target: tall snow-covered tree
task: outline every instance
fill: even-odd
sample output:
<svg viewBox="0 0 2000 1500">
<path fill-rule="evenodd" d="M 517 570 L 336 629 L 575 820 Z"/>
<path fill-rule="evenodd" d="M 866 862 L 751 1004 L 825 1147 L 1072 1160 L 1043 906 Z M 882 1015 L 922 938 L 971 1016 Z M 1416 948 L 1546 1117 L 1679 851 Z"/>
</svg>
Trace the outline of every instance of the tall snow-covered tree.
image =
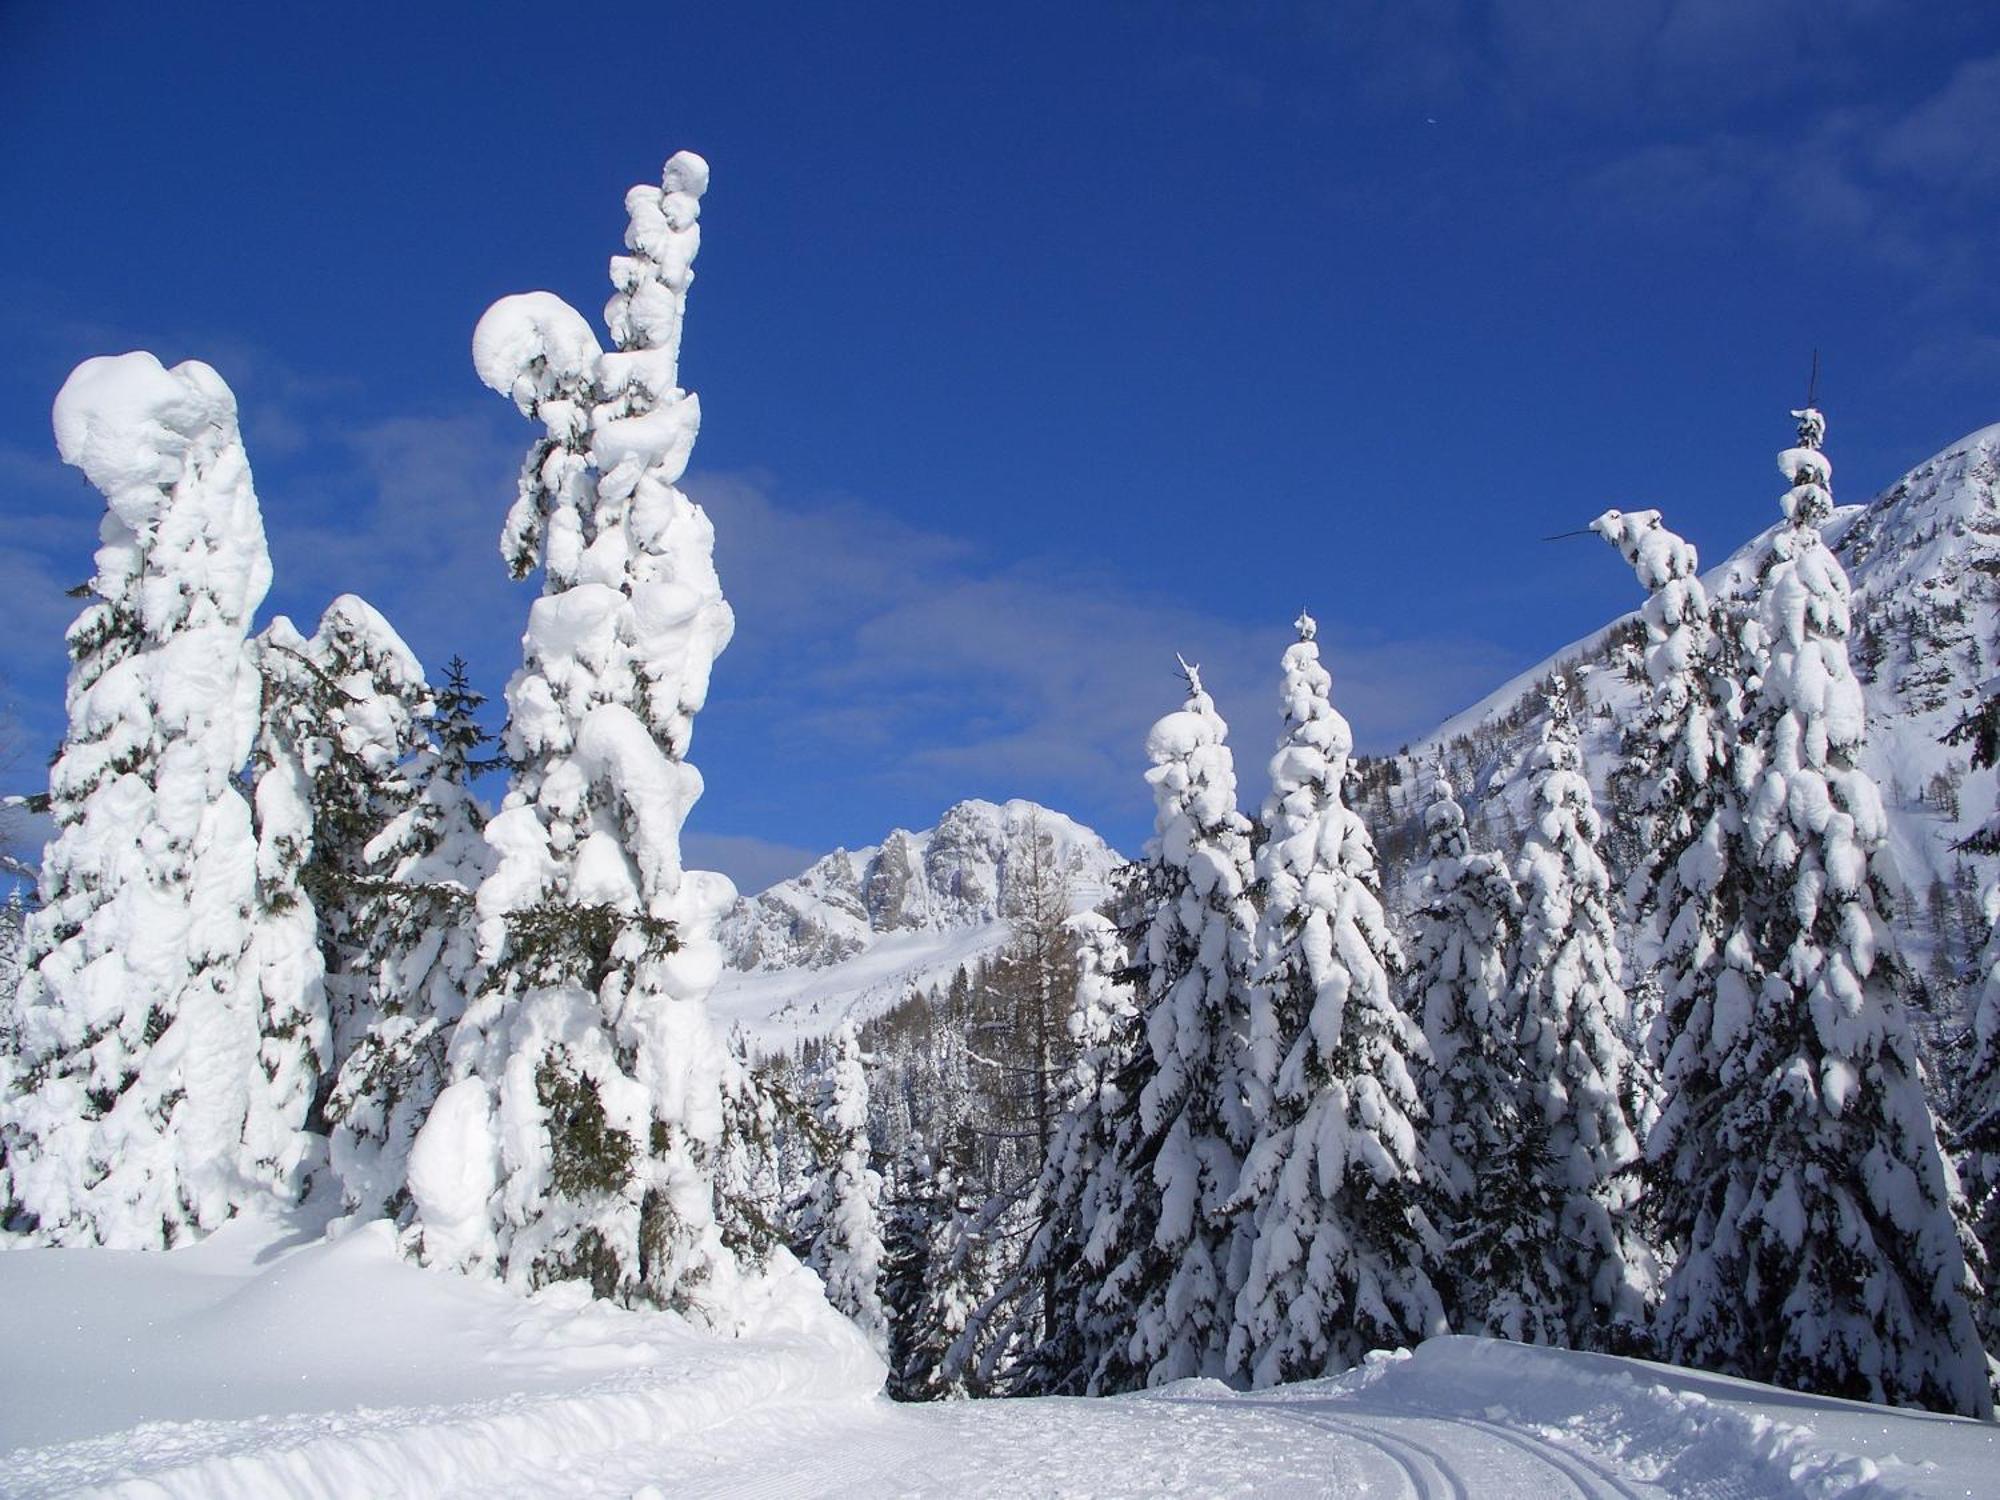
<svg viewBox="0 0 2000 1500">
<path fill-rule="evenodd" d="M 1559 1277 L 1528 1188 L 1544 1141 L 1524 1109 L 1526 1082 L 1520 1044 L 1519 1002 L 1512 985 L 1522 911 L 1521 897 L 1505 862 L 1496 852 L 1474 851 L 1464 813 L 1440 763 L 1425 820 L 1428 860 L 1415 913 L 1405 991 L 1421 1014 L 1430 1054 L 1420 1089 L 1428 1112 L 1426 1164 L 1434 1187 L 1433 1210 L 1444 1245 L 1437 1280 L 1450 1326 L 1460 1332 L 1522 1339 L 1554 1303 Z"/>
<path fill-rule="evenodd" d="M 420 1253 L 436 1263 L 496 1268 L 517 1285 L 583 1276 L 605 1297 L 676 1307 L 723 1324 L 735 1323 L 740 1274 L 764 1252 L 757 1215 L 717 1205 L 718 1185 L 744 1179 L 719 1159 L 744 1139 L 729 1126 L 751 1085 L 710 1024 L 705 1001 L 722 965 L 713 927 L 735 894 L 725 877 L 684 868 L 679 831 L 703 784 L 685 757 L 714 659 L 730 638 L 733 620 L 715 574 L 710 519 L 677 488 L 700 424 L 698 400 L 678 385 L 678 352 L 708 167 L 685 151 L 667 162 L 661 185 L 628 192 L 627 255 L 615 257 L 606 320 L 616 347 L 603 351 L 581 315 L 547 292 L 503 298 L 479 322 L 472 349 L 479 376 L 546 429 L 528 453 L 501 546 L 517 578 L 541 566 L 544 581 L 523 641 L 523 663 L 508 686 L 505 750 L 516 771 L 512 789 L 484 832 L 496 858 L 476 897 L 485 981 L 453 1034 L 451 1076 L 411 1150 L 410 1175 Z"/>
<path fill-rule="evenodd" d="M 1892 980 L 1894 951 L 1881 911 L 1891 892 L 1887 832 L 1878 791 L 1858 763 L 1867 721 L 1860 688 L 1848 665 L 1848 580 L 1818 531 L 1832 511 L 1820 413 L 1799 414 L 1799 443 L 1779 458 L 1790 487 L 1759 591 L 1757 621 L 1765 663 L 1734 752 L 1729 782 L 1743 796 L 1740 810 L 1725 806 L 1679 862 L 1686 885 L 1709 880 L 1707 910 L 1733 920 L 1685 934 L 1686 952 L 1714 945 L 1697 1002 L 1667 1059 L 1665 1104 L 1650 1145 L 1663 1224 L 1678 1255 L 1655 1326 L 1666 1357 L 1796 1388 L 1985 1415 L 1993 1408 L 1968 1302 L 1973 1283 L 1960 1242 L 1954 1187 L 1921 1086 L 1913 1034 Z"/>
<path fill-rule="evenodd" d="M 1519 1038 L 1530 1130 L 1539 1158 L 1525 1164 L 1539 1223 L 1535 1242 L 1549 1247 L 1559 1276 L 1553 1303 L 1534 1311 L 1519 1337 L 1578 1348 L 1632 1348 L 1638 1342 L 1657 1273 L 1638 1223 L 1640 1146 L 1635 1127 L 1643 1117 L 1645 1080 L 1629 1045 L 1630 1017 L 1620 971 L 1608 873 L 1597 849 L 1600 827 L 1564 682 L 1559 678 L 1551 688 L 1541 741 L 1529 758 L 1531 819 L 1514 874 L 1524 902 L 1515 988 L 1520 1009 Z"/>
<path fill-rule="evenodd" d="M 284 1152 L 246 1151 L 246 1122 L 262 1105 L 254 925 L 258 852 L 248 804 L 233 782 L 257 731 L 258 683 L 245 635 L 270 582 L 269 559 L 232 393 L 211 367 L 191 361 L 166 370 L 148 353 L 85 360 L 66 382 L 53 408 L 57 447 L 107 498 L 89 604 L 69 632 L 68 735 L 51 773 L 50 802 L 57 829 L 41 870 L 41 908 L 28 919 L 27 974 L 18 999 L 18 1073 L 0 1108 L 6 1218 L 52 1243 L 157 1249 L 215 1227 L 259 1189 L 293 1187 Z M 267 1143 L 302 1127 L 299 1116 L 250 1124 L 250 1135 Z"/>
<path fill-rule="evenodd" d="M 1230 1205 L 1252 1129 L 1247 1099 L 1247 979 L 1255 917 L 1250 902 L 1250 825 L 1238 809 L 1226 728 L 1193 668 L 1184 666 L 1189 691 L 1185 706 L 1155 723 L 1147 739 L 1156 835 L 1127 886 L 1140 934 L 1132 962 L 1137 1012 L 1111 1045 L 1117 1060 L 1099 1090 L 1103 1152 L 1085 1188 L 1085 1271 L 1071 1279 L 1076 1301 L 1054 1310 L 1050 1321 L 1074 1339 L 1078 1368 L 1039 1378 L 1096 1395 L 1223 1370 L 1233 1298 L 1241 1279 L 1247 1245 Z"/>
<path fill-rule="evenodd" d="M 471 790 L 471 778 L 487 765 L 480 751 L 490 738 L 476 719 L 483 697 L 471 687 L 463 659 L 455 658 L 418 728 L 418 745 L 402 773 L 409 787 L 407 806 L 377 830 L 361 851 L 362 869 L 355 882 L 362 953 L 354 971 L 367 982 L 357 1009 L 362 1029 L 342 1058 L 327 1107 L 331 1164 L 351 1213 L 402 1219 L 411 1211 L 406 1177 L 410 1146 L 443 1085 L 449 1041 L 478 977 L 477 933 L 471 901 L 493 860 L 483 836 L 485 815 Z"/>
<path fill-rule="evenodd" d="M 881 1180 L 870 1164 L 869 1088 L 856 1025 L 850 1017 L 835 1030 L 820 1083 L 816 1112 L 828 1156 L 816 1181 L 806 1217 L 807 1244 L 802 1258 L 821 1278 L 833 1307 L 851 1320 L 880 1352 L 888 1353 L 888 1335 L 880 1288 L 884 1255 L 880 1209 Z"/>
<path fill-rule="evenodd" d="M 1281 701 L 1284 718 L 1255 868 L 1264 906 L 1256 928 L 1249 1071 L 1257 1134 L 1241 1173 L 1240 1199 L 1255 1238 L 1229 1338 L 1228 1367 L 1260 1385 L 1325 1374 L 1356 1364 L 1370 1349 L 1410 1345 L 1444 1329 L 1442 1306 L 1432 1279 L 1440 1247 L 1425 1208 L 1422 1117 L 1413 1070 L 1427 1054 L 1422 1035 L 1391 992 L 1403 958 L 1383 915 L 1372 839 L 1341 793 L 1353 745 L 1349 726 L 1330 701 L 1331 679 L 1320 661 L 1314 620 L 1301 614 L 1297 642 L 1284 653 Z"/>
<path fill-rule="evenodd" d="M 1146 740 L 1156 809 L 1155 837 L 1148 851 L 1147 927 L 1134 964 L 1140 975 L 1143 1046 L 1118 1090 L 1125 1102 L 1114 1153 L 1106 1164 L 1120 1201 L 1085 1339 L 1098 1351 L 1088 1388 L 1094 1393 L 1223 1372 L 1234 1297 L 1242 1281 L 1247 1240 L 1230 1206 L 1253 1125 L 1247 1102 L 1247 982 L 1255 917 L 1250 901 L 1250 825 L 1239 809 L 1226 727 L 1193 667 L 1184 667 L 1189 693 L 1183 708 L 1157 721 Z"/>
</svg>

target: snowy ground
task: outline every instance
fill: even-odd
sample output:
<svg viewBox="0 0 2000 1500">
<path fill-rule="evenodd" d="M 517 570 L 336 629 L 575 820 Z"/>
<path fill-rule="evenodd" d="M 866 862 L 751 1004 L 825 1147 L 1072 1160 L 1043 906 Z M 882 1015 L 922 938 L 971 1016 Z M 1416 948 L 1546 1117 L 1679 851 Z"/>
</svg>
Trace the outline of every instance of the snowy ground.
<svg viewBox="0 0 2000 1500">
<path fill-rule="evenodd" d="M 560 1287 L 529 1300 L 398 1262 L 379 1228 L 327 1241 L 299 1220 L 238 1222 L 198 1248 L 166 1254 L 18 1251 L 0 1254 L 0 1490 L 6 1496 L 615 1496 L 967 1495 L 1702 1496 L 1989 1496 L 2000 1494 L 2000 1427 L 1818 1399 L 1652 1365 L 1451 1338 L 1336 1379 L 1246 1396 L 1200 1381 L 1133 1398 L 898 1407 L 876 1396 L 880 1366 L 794 1286 L 775 1292 L 751 1336 L 719 1341 L 668 1317 L 605 1310 Z"/>
</svg>

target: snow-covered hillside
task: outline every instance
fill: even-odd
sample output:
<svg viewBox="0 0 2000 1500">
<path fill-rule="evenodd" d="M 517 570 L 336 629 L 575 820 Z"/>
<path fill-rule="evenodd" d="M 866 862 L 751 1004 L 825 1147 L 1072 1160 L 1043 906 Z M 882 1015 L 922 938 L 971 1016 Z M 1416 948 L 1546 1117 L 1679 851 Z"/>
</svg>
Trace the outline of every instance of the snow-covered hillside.
<svg viewBox="0 0 2000 1500">
<path fill-rule="evenodd" d="M 560 1496 L 647 1500 L 699 1496 L 1305 1495 L 1530 1496 L 1932 1497 L 1989 1495 L 2000 1466 L 2000 1426 L 1802 1395 L 1648 1363 L 1449 1337 L 1336 1377 L 1248 1395 L 1196 1380 L 1137 1396 L 895 1405 L 879 1397 L 881 1365 L 814 1294 L 774 1298 L 751 1335 L 732 1341 L 696 1331 L 674 1316 L 593 1305 L 580 1283 L 555 1286 L 530 1299 L 397 1260 L 379 1223 L 327 1240 L 310 1213 L 275 1218 L 245 1215 L 199 1246 L 168 1252 L 18 1250 L 0 1255 L 7 1358 L 0 1361 L 0 1493 L 23 1499 L 81 1494 L 135 1497 Z"/>
<path fill-rule="evenodd" d="M 953 806 L 927 831 L 894 830 L 877 846 L 828 854 L 799 875 L 738 903 L 725 919 L 721 936 L 731 967 L 711 997 L 711 1009 L 723 1025 L 739 1027 L 757 1050 L 780 1046 L 797 1036 L 825 1034 L 846 1015 L 864 1019 L 902 999 L 912 987 L 942 982 L 957 968 L 999 948 L 1007 936 L 1006 912 L 1021 854 L 1036 829 L 1048 838 L 1056 865 L 1066 873 L 1071 903 L 1077 910 L 1096 906 L 1107 894 L 1109 876 L 1123 859 L 1090 829 L 1059 813 L 1018 798 L 1002 805 L 974 799 Z"/>
<path fill-rule="evenodd" d="M 1870 504 L 1843 507 L 1824 531 L 1853 583 L 1853 660 L 1870 709 L 1866 766 L 1880 782 L 1889 814 L 1893 846 L 1910 899 L 1895 916 L 1915 951 L 1929 953 L 1933 940 L 1923 907 L 1933 880 L 1949 887 L 1991 875 L 1951 846 L 1983 821 L 1995 802 L 1994 772 L 1970 770 L 1968 751 L 1939 742 L 2000 668 L 2000 424 L 1975 432 L 1918 466 Z M 1371 767 L 1389 827 L 1377 829 L 1392 856 L 1412 848 L 1435 757 L 1445 751 L 1469 814 L 1485 822 L 1487 839 L 1506 849 L 1525 816 L 1523 760 L 1540 735 L 1540 687 L 1560 668 L 1582 696 L 1589 763 L 1601 798 L 1616 755 L 1616 725 L 1630 718 L 1642 692 L 1625 654 L 1636 616 L 1627 616 L 1564 648 L 1415 742 L 1389 767 Z M 1712 597 L 1742 592 L 1753 582 L 1772 535 L 1766 530 L 1704 575 Z M 1621 567 L 1610 551 L 1579 540 L 1575 566 Z"/>
</svg>

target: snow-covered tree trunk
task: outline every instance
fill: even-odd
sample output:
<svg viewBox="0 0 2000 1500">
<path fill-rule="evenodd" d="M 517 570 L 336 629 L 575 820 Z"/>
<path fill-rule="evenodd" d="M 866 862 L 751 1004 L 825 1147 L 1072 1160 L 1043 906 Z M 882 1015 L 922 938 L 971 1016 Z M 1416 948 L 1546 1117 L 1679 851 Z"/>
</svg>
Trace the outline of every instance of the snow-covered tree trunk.
<svg viewBox="0 0 2000 1500">
<path fill-rule="evenodd" d="M 258 853 L 249 807 L 233 780 L 250 755 L 258 717 L 258 677 L 245 647 L 249 623 L 271 580 L 263 530 L 231 392 L 211 367 L 192 361 L 167 370 L 149 353 L 86 360 L 65 383 L 53 410 L 58 451 L 106 495 L 91 603 L 70 630 L 69 731 L 50 778 L 56 836 L 44 855 L 40 909 L 28 919 L 27 976 L 18 999 L 19 1071 L 0 1109 L 8 1219 L 53 1243 L 156 1249 L 216 1226 L 260 1188 L 292 1189 L 290 1144 L 304 1115 L 249 1121 L 270 1097 L 263 1091 L 254 929 Z"/>
<path fill-rule="evenodd" d="M 869 1089 L 856 1024 L 848 1018 L 835 1030 L 816 1112 L 829 1155 L 816 1182 L 807 1224 L 810 1245 L 803 1259 L 822 1279 L 833 1307 L 856 1324 L 878 1351 L 887 1354 L 888 1336 L 880 1289 L 884 1251 L 880 1218 L 881 1177 L 871 1166 L 868 1127 Z"/>
<path fill-rule="evenodd" d="M 1421 1077 L 1429 1124 L 1426 1141 L 1435 1215 L 1445 1247 L 1437 1275 L 1449 1325 L 1460 1332 L 1524 1339 L 1532 1316 L 1546 1316 L 1560 1278 L 1526 1188 L 1533 1179 L 1544 1139 L 1523 1109 L 1527 1083 L 1520 1048 L 1519 1002 L 1512 984 L 1523 903 L 1505 862 L 1494 852 L 1473 852 L 1465 817 L 1440 764 L 1425 820 L 1428 859 L 1413 927 L 1406 993 L 1420 1010 L 1431 1057 Z"/>
<path fill-rule="evenodd" d="M 1832 511 L 1819 412 L 1798 413 L 1800 443 L 1780 456 L 1791 487 L 1758 599 L 1758 626 L 1768 658 L 1735 751 L 1731 785 L 1743 795 L 1680 861 L 1707 861 L 1711 912 L 1735 919 L 1694 933 L 1680 951 L 1720 953 L 1704 965 L 1711 989 L 1668 1055 L 1666 1104 L 1651 1143 L 1664 1223 L 1678 1254 L 1656 1325 L 1666 1357 L 1797 1388 L 1986 1415 L 1992 1404 L 1967 1298 L 1973 1283 L 1961 1246 L 1955 1186 L 1924 1097 L 1911 1030 L 1891 977 L 1895 957 L 1881 911 L 1893 879 L 1880 796 L 1859 762 L 1867 715 L 1846 654 L 1848 581 L 1817 529 Z"/>
<path fill-rule="evenodd" d="M 1349 727 L 1330 702 L 1330 678 L 1320 662 L 1312 617 L 1300 616 L 1298 641 L 1284 654 L 1283 723 L 1255 868 L 1264 907 L 1256 928 L 1250 1040 L 1250 1098 L 1257 1109 L 1256 1136 L 1243 1167 L 1237 1196 L 1252 1233 L 1252 1251 L 1229 1333 L 1228 1367 L 1260 1386 L 1328 1373 L 1356 1364 L 1370 1349 L 1410 1345 L 1444 1329 L 1443 1312 L 1432 1278 L 1440 1245 L 1425 1209 L 1420 1107 L 1412 1068 L 1427 1054 L 1423 1037 L 1390 992 L 1403 960 L 1380 907 L 1373 841 L 1341 795 L 1353 742 Z"/>
<path fill-rule="evenodd" d="M 1554 1302 L 1528 1311 L 1528 1323 L 1515 1337 L 1578 1348 L 1627 1348 L 1636 1346 L 1657 1277 L 1638 1219 L 1640 1147 L 1634 1124 L 1643 1116 L 1643 1077 L 1629 1045 L 1630 1017 L 1620 973 L 1608 871 L 1596 850 L 1600 829 L 1563 680 L 1553 683 L 1541 741 L 1529 759 L 1532 818 L 1515 874 L 1524 903 L 1516 978 L 1520 1046 L 1531 1138 L 1540 1146 L 1527 1187 L 1538 1221 L 1534 1241 L 1551 1248 L 1558 1277 Z"/>
<path fill-rule="evenodd" d="M 509 685 L 505 748 L 518 773 L 502 809 L 485 828 L 496 862 L 477 895 L 485 979 L 454 1035 L 448 1084 L 411 1151 L 411 1183 L 422 1254 L 439 1263 L 497 1268 L 520 1286 L 582 1275 L 603 1295 L 677 1307 L 731 1323 L 737 1279 L 762 1243 L 726 1243 L 717 1185 L 738 1177 L 717 1159 L 731 1147 L 729 1104 L 750 1085 L 713 1030 L 704 1003 L 722 965 L 713 927 L 735 895 L 726 878 L 682 867 L 679 831 L 703 784 L 685 757 L 714 659 L 730 638 L 733 620 L 715 574 L 710 520 L 676 488 L 699 428 L 698 401 L 678 386 L 678 345 L 708 172 L 700 158 L 684 152 L 668 161 L 661 185 L 627 193 L 629 255 L 614 257 L 606 318 L 617 347 L 603 352 L 581 315 L 547 292 L 504 298 L 481 319 L 472 350 L 481 378 L 546 427 L 526 461 L 502 549 L 516 577 L 542 566 L 544 592 L 531 611 L 520 668 Z"/>
</svg>

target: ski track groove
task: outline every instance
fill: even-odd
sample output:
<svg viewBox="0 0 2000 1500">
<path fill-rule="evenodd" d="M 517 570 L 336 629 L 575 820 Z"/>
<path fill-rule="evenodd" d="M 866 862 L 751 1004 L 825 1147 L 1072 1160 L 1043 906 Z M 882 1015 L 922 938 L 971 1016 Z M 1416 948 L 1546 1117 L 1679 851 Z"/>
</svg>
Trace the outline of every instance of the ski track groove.
<svg viewBox="0 0 2000 1500">
<path fill-rule="evenodd" d="M 1553 1442 L 1487 1419 L 1464 1416 L 1446 1417 L 1442 1414 L 1428 1414 L 1482 1429 L 1564 1471 L 1586 1500 L 1603 1500 L 1607 1496 L 1622 1500 L 1649 1500 L 1645 1493 L 1613 1469 L 1591 1457 Z"/>
<path fill-rule="evenodd" d="M 1295 1418 L 1304 1424 L 1320 1428 L 1385 1453 L 1403 1469 L 1408 1478 L 1414 1500 L 1470 1500 L 1471 1494 L 1451 1463 L 1441 1451 L 1400 1436 L 1392 1436 L 1365 1423 L 1318 1412 L 1301 1412 Z M 1422 1470 L 1426 1466 L 1435 1472 L 1443 1488 L 1433 1487 L 1425 1482 Z"/>
<path fill-rule="evenodd" d="M 1417 1500 L 1430 1500 L 1441 1492 L 1427 1485 L 1421 1468 L 1433 1468 L 1453 1500 L 1472 1500 L 1472 1493 L 1453 1460 L 1443 1450 L 1401 1434 L 1391 1434 L 1375 1424 L 1401 1420 L 1465 1427 L 1512 1447 L 1561 1477 L 1581 1500 L 1647 1500 L 1661 1493 L 1656 1487 L 1641 1488 L 1603 1462 L 1493 1420 L 1458 1413 L 1422 1409 L 1341 1415 L 1313 1409 L 1300 1410 L 1301 1403 L 1252 1398 L 1237 1402 L 1203 1401 L 1219 1407 L 1254 1406 L 1377 1449 L 1402 1468 Z"/>
</svg>

